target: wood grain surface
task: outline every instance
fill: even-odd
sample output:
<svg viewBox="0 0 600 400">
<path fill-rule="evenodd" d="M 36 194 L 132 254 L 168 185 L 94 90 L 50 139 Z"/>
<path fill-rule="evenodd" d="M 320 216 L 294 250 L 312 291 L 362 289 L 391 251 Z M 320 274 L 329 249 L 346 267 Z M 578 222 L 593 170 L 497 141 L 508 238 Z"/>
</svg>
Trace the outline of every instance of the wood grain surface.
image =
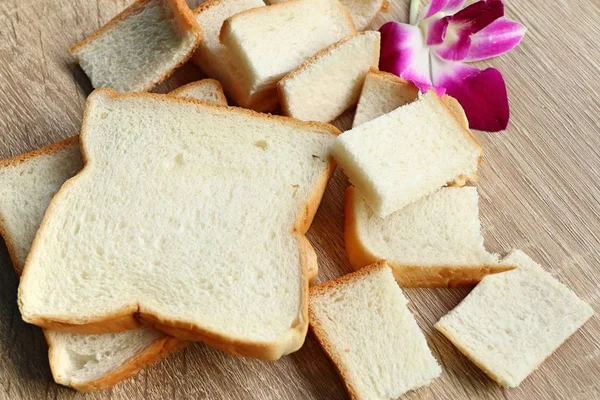
<svg viewBox="0 0 600 400">
<path fill-rule="evenodd" d="M 430 386 L 404 396 L 413 399 L 600 399 L 600 172 L 600 27 L 600 2 L 559 0 L 547 2 L 532 0 L 506 0 L 506 15 L 524 23 L 529 31 L 518 49 L 490 62 L 505 74 L 513 117 L 507 132 L 499 134 L 476 133 L 486 151 L 478 184 L 481 200 L 481 217 L 488 249 L 503 255 L 513 248 L 523 249 L 594 307 L 596 314 L 517 389 L 500 389 L 431 326 L 467 294 L 470 289 L 406 289 L 411 307 L 426 334 L 432 351 L 443 367 L 443 375 Z M 16 303 L 17 283 L 5 247 L 0 244 L 0 399 L 340 399 L 346 396 L 338 376 L 310 333 L 302 350 L 273 363 L 231 357 L 199 343 L 191 346 L 107 391 L 83 394 L 53 383 L 47 362 L 47 348 L 39 328 L 22 323 Z M 0 158 L 8 158 L 78 133 L 84 99 L 91 89 L 88 79 L 69 59 L 66 48 L 96 30 L 129 3 L 121 0 L 0 0 Z M 347 181 L 339 170 L 328 188 L 309 235 L 319 257 L 320 281 L 350 272 L 342 241 L 342 202 Z M 156 91 L 163 92 L 201 76 L 194 66 L 186 65 Z M 391 0 L 390 12 L 379 16 L 372 26 L 377 29 L 387 19 L 407 20 L 408 0 Z M 348 116 L 339 123 L 348 126 Z"/>
</svg>

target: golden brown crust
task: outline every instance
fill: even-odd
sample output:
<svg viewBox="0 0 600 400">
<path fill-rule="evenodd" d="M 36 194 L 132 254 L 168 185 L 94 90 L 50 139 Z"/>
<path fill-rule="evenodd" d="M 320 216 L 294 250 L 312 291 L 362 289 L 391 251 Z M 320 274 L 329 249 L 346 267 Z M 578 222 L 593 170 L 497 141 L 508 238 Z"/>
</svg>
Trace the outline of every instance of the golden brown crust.
<svg viewBox="0 0 600 400">
<path fill-rule="evenodd" d="M 219 81 L 215 79 L 208 78 L 193 82 L 192 82 L 177 88 L 166 94 L 170 96 L 183 97 L 189 97 L 181 93 L 186 91 L 191 88 L 195 88 L 205 86 L 217 86 L 217 99 L 220 105 L 228 105 L 226 97 L 223 91 L 223 87 Z"/>
<path fill-rule="evenodd" d="M 78 141 L 78 136 L 74 136 L 61 141 L 53 143 L 42 148 L 16 156 L 10 159 L 0 160 L 0 168 L 8 168 L 15 167 L 33 158 L 43 155 L 50 155 L 55 153 Z M 16 255 L 15 247 L 6 228 L 6 223 L 0 214 L 0 235 L 4 240 L 9 253 L 9 256 L 12 262 L 15 273 L 19 278 L 21 276 L 23 267 L 19 261 Z"/>
<path fill-rule="evenodd" d="M 120 367 L 109 374 L 105 375 L 98 379 L 79 384 L 71 383 L 70 386 L 79 391 L 89 391 L 105 389 L 112 387 L 121 381 L 134 375 L 146 366 L 162 359 L 174 352 L 184 348 L 188 343 L 179 341 L 166 335 L 158 339 Z M 52 373 L 55 381 L 59 383 L 60 379 L 56 374 L 60 369 L 56 364 L 57 360 L 54 354 L 55 350 L 51 335 L 50 336 L 45 329 L 44 334 L 49 347 L 49 360 Z"/>
<path fill-rule="evenodd" d="M 318 204 L 311 204 L 322 198 L 328 177 L 334 171 L 331 164 L 324 172 L 319 184 L 313 190 L 307 201 L 304 223 L 298 221 L 290 234 L 298 235 L 301 246 L 302 289 L 303 293 L 302 306 L 298 320 L 285 337 L 277 342 L 262 343 L 242 341 L 209 331 L 201 326 L 182 322 L 145 312 L 138 306 L 125 307 L 112 315 L 77 324 L 67 320 L 36 318 L 26 320 L 37 325 L 63 331 L 82 333 L 95 333 L 116 332 L 129 329 L 134 325 L 139 326 L 136 316 L 143 322 L 181 340 L 200 340 L 232 354 L 249 356 L 261 359 L 272 360 L 300 348 L 303 343 L 308 327 L 307 313 L 308 303 L 308 289 L 309 271 L 315 268 L 311 265 L 316 259 L 314 251 L 302 234 L 300 228 L 307 230 L 306 221 L 312 220 Z M 259 113 L 249 110 L 232 107 L 225 107 L 232 112 L 266 120 L 273 120 L 296 127 L 309 127 L 326 131 L 319 134 L 338 135 L 339 131 L 330 124 L 314 122 L 305 122 L 285 117 Z M 189 98 L 180 98 L 149 93 L 134 93 L 118 94 L 112 89 L 98 89 L 94 91 L 95 96 L 101 95 L 120 98 L 137 97 L 153 98 L 160 101 L 198 104 L 209 108 L 222 109 L 226 106 L 215 105 Z M 52 214 L 54 205 L 60 198 L 60 194 L 68 187 L 76 182 L 78 174 L 63 186 L 52 200 L 40 226 L 40 230 L 44 229 L 48 215 Z M 85 162 L 88 158 L 85 146 L 86 133 L 85 124 L 81 134 L 82 142 L 82 155 Z M 84 110 L 84 122 L 90 111 L 89 100 Z M 31 247 L 31 253 L 37 248 L 37 236 Z M 27 262 L 22 276 L 26 278 L 28 270 Z M 97 331 L 103 326 L 102 332 Z M 85 173 L 86 168 L 79 173 Z"/>
<path fill-rule="evenodd" d="M 459 265 L 441 265 L 417 266 L 397 264 L 390 260 L 385 261 L 391 268 L 396 280 L 401 287 L 452 287 L 477 284 L 486 275 L 512 270 L 513 266 L 501 264 Z M 344 210 L 345 219 L 344 224 L 344 241 L 347 254 L 351 265 L 356 271 L 364 267 L 384 260 L 368 250 L 361 241 L 354 206 L 355 196 L 357 196 L 356 189 L 350 185 L 346 191 Z"/>
<path fill-rule="evenodd" d="M 183 29 L 183 31 L 191 33 L 194 37 L 194 43 L 189 50 L 175 66 L 161 76 L 153 80 L 140 89 L 143 91 L 149 90 L 172 75 L 175 70 L 189 60 L 192 56 L 202 37 L 202 30 L 195 20 L 194 15 L 188 6 L 185 0 L 163 0 L 170 3 L 170 7 L 173 12 L 174 17 Z M 107 33 L 119 23 L 123 21 L 143 7 L 151 0 L 138 0 L 113 18 L 103 26 L 94 32 L 87 38 L 70 47 L 67 51 L 71 54 L 75 56 L 77 51 L 91 43 L 98 38 Z"/>
<path fill-rule="evenodd" d="M 388 12 L 389 8 L 389 0 L 384 0 L 383 2 L 380 10 L 383 12 Z"/>
<path fill-rule="evenodd" d="M 327 356 L 331 361 L 341 378 L 345 388 L 351 399 L 358 399 L 360 398 L 352 383 L 351 379 L 347 371 L 343 368 L 341 360 L 337 357 L 337 353 L 331 345 L 331 341 L 326 330 L 322 328 L 309 303 L 309 313 L 310 327 L 314 334 L 317 340 Z M 368 266 L 357 271 L 329 281 L 310 288 L 310 297 L 318 295 L 322 292 L 327 291 L 329 288 L 350 283 L 351 281 L 364 275 L 368 275 L 371 271 L 390 267 L 383 261 Z"/>
<path fill-rule="evenodd" d="M 91 319 L 88 321 L 79 323 L 59 318 L 32 318 L 24 319 L 26 322 L 51 330 L 59 332 L 87 334 L 117 333 L 137 328 L 141 326 L 140 322 L 135 317 L 137 310 L 137 306 L 133 306 L 118 311 L 102 318 Z M 26 271 L 23 272 L 24 278 Z"/>
</svg>

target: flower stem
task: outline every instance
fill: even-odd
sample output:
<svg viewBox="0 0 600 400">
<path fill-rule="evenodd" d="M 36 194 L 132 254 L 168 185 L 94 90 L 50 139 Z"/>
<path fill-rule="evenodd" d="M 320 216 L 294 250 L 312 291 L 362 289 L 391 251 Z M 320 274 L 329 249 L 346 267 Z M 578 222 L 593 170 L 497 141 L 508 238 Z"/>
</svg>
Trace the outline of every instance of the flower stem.
<svg viewBox="0 0 600 400">
<path fill-rule="evenodd" d="M 409 23 L 412 25 L 416 25 L 417 23 L 418 14 L 420 2 L 420 0 L 411 0 L 410 4 L 409 19 Z"/>
</svg>

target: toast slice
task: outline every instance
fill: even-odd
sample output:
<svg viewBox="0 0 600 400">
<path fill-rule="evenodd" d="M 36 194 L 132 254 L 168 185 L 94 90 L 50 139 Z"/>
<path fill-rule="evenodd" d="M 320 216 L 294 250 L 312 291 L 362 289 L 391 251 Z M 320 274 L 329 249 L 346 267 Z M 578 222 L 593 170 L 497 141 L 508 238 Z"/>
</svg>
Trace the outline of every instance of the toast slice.
<svg viewBox="0 0 600 400">
<path fill-rule="evenodd" d="M 264 7 L 264 2 L 260 0 L 208 0 L 194 11 L 195 17 L 203 32 L 202 38 L 192 60 L 206 75 L 217 79 L 223 84 L 225 91 L 232 101 L 240 106 L 258 111 L 270 111 L 276 108 L 278 101 L 275 91 L 251 95 L 247 89 L 247 85 L 241 82 L 244 78 L 243 74 L 232 60 L 227 48 L 220 43 L 219 38 L 220 31 L 224 21 L 234 15 L 247 10 L 259 7 Z"/>
<path fill-rule="evenodd" d="M 149 90 L 172 74 L 175 69 L 190 58 L 201 37 L 201 31 L 191 11 L 184 0 L 138 0 L 86 39 L 70 48 L 69 52 L 75 57 L 95 88 L 111 88 L 119 92 L 136 92 Z"/>
<path fill-rule="evenodd" d="M 326 122 L 332 121 L 349 108 L 357 103 L 365 77 L 368 71 L 379 64 L 380 42 L 380 33 L 376 31 L 367 31 L 346 38 L 319 52 L 283 78 L 277 85 L 279 97 L 284 114 L 299 119 Z"/>
<path fill-rule="evenodd" d="M 380 11 L 386 12 L 389 6 L 389 0 L 339 0 L 347 9 L 351 16 L 357 30 L 361 31 L 365 29 Z M 290 0 L 266 0 L 266 4 L 277 4 Z"/>
<path fill-rule="evenodd" d="M 307 331 L 308 264 L 317 260 L 305 236 L 334 166 L 327 152 L 338 131 L 332 126 L 255 113 L 248 110 L 214 106 L 201 102 L 151 94 L 119 95 L 109 90 L 97 90 L 88 97 L 82 126 L 81 141 L 86 167 L 54 196 L 32 246 L 19 287 L 19 304 L 25 321 L 56 330 L 87 333 L 117 332 L 138 326 L 140 320 L 181 340 L 201 340 L 230 354 L 274 360 L 301 347 Z"/>
<path fill-rule="evenodd" d="M 433 91 L 422 96 L 419 100 L 401 107 L 391 112 L 343 133 L 336 140 L 332 148 L 332 153 L 352 183 L 377 215 L 383 218 L 413 202 L 436 191 L 443 186 L 461 176 L 475 176 L 481 155 L 481 148 L 469 130 L 460 124 L 453 113 Z"/>
<path fill-rule="evenodd" d="M 464 354 L 469 358 L 491 378 L 503 386 L 516 387 L 528 376 L 568 338 L 580 328 L 593 314 L 593 309 L 571 290 L 557 280 L 523 252 L 516 249 L 501 261 L 518 267 L 514 270 L 485 277 L 461 303 L 435 324 L 435 328 L 443 334 Z"/>
<path fill-rule="evenodd" d="M 344 231 L 345 247 L 351 264 L 356 270 L 385 259 L 391 267 L 398 284 L 402 287 L 440 287 L 464 285 L 477 283 L 487 274 L 505 271 L 513 268 L 507 265 L 499 264 L 497 255 L 488 253 L 484 248 L 478 213 L 478 195 L 475 187 L 443 188 L 433 194 L 423 198 L 382 219 L 375 214 L 353 187 L 346 189 L 345 210 L 345 226 Z"/>
<path fill-rule="evenodd" d="M 245 89 L 252 95 L 270 91 L 276 94 L 276 84 L 284 76 L 319 51 L 356 32 L 354 25 L 345 7 L 337 0 L 292 0 L 279 4 L 257 8 L 234 15 L 225 21 L 220 32 L 220 40 L 229 50 L 232 60 L 244 74 Z"/>
<path fill-rule="evenodd" d="M 356 272 L 311 288 L 309 312 L 310 324 L 318 340 L 338 371 L 352 399 L 395 399 L 408 391 L 427 385 L 441 374 L 441 369 L 428 347 L 424 336 L 407 306 L 408 301 L 395 281 L 390 269 L 383 261 Z"/>
<path fill-rule="evenodd" d="M 6 243 L 16 273 L 19 277 L 36 232 L 51 199 L 64 182 L 80 171 L 83 165 L 78 137 L 74 137 L 0 163 L 0 232 Z M 107 388 L 132 375 L 147 364 L 157 361 L 183 344 L 147 326 L 141 328 L 120 333 L 92 335 L 74 334 L 45 330 L 45 336 L 49 346 L 49 360 L 52 373 L 56 382 L 80 390 L 91 390 Z M 223 105 L 227 104 L 217 81 L 203 80 L 183 86 L 170 94 L 215 102 Z"/>
</svg>

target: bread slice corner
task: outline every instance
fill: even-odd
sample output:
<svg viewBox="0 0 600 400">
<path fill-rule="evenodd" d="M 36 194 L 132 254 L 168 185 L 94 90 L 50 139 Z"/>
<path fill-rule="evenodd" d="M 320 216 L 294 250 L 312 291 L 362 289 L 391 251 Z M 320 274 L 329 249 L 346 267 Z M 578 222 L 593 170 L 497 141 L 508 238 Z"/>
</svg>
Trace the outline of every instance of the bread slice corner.
<svg viewBox="0 0 600 400">
<path fill-rule="evenodd" d="M 402 287 L 452 287 L 478 283 L 485 275 L 511 270 L 512 266 L 499 263 L 497 255 L 488 253 L 483 244 L 484 240 L 480 231 L 477 190 L 473 187 L 463 187 L 443 188 L 432 194 L 402 208 L 384 218 L 377 217 L 353 186 L 346 189 L 344 235 L 345 247 L 350 263 L 354 269 L 359 269 L 381 260 L 386 260 L 391 267 L 398 284 Z"/>
<path fill-rule="evenodd" d="M 188 60 L 201 39 L 202 32 L 185 0 L 138 0 L 86 39 L 67 49 L 77 60 L 84 71 L 88 76 L 94 88 L 111 88 L 119 92 L 128 92 L 147 91 L 170 76 L 174 70 Z M 160 42 L 160 46 L 152 45 Z"/>
<path fill-rule="evenodd" d="M 568 338 L 578 330 L 593 314 L 593 309 L 570 289 L 561 283 L 523 252 L 516 249 L 503 259 L 503 263 L 517 266 L 514 270 L 485 277 L 463 301 L 435 324 L 435 328 L 445 336 L 464 354 L 490 377 L 502 386 L 516 387 L 525 379 Z"/>
<path fill-rule="evenodd" d="M 366 74 L 372 68 L 377 68 L 379 63 L 380 43 L 380 33 L 376 31 L 366 31 L 349 36 L 320 51 L 288 74 L 278 82 L 277 87 L 280 101 L 284 114 L 302 120 L 310 120 L 326 122 L 332 121 L 358 101 Z"/>
<path fill-rule="evenodd" d="M 339 373 L 351 398 L 356 399 L 394 399 L 406 392 L 427 385 L 441 374 L 441 369 L 428 347 L 426 339 L 407 306 L 408 301 L 395 281 L 390 268 L 382 261 L 358 271 L 311 288 L 309 314 L 311 327 L 317 339 Z"/>
</svg>

